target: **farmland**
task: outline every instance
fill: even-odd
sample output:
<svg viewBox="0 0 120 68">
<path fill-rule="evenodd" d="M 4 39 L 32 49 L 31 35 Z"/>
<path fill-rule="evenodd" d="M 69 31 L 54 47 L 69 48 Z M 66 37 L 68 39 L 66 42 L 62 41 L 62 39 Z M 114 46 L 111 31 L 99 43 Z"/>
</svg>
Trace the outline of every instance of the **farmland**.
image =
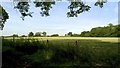
<svg viewBox="0 0 120 68">
<path fill-rule="evenodd" d="M 3 67 L 7 68 L 6 67 L 5 64 L 9 64 L 8 65 L 9 68 L 14 68 L 19 67 L 23 68 L 23 67 L 27 66 L 27 68 L 32 68 L 36 67 L 37 68 L 44 67 L 48 67 L 48 68 L 52 66 L 53 67 L 57 67 L 55 66 L 62 68 L 60 67 L 70 68 L 70 67 L 72 68 L 76 66 L 111 66 L 118 67 L 120 66 L 119 61 L 120 63 L 119 45 L 119 38 L 112 37 L 114 38 L 108 37 L 14 37 L 16 38 L 10 37 L 5 37 L 3 40 Z"/>
<path fill-rule="evenodd" d="M 70 39 L 77 40 L 83 40 L 81 39 L 86 40 L 84 39 L 89 40 L 97 40 L 101 41 L 106 42 L 118 43 L 120 38 L 116 37 L 15 37 L 15 39 L 32 39 L 45 40 L 72 40 Z M 13 39 L 13 37 L 5 37 L 5 39 Z"/>
</svg>

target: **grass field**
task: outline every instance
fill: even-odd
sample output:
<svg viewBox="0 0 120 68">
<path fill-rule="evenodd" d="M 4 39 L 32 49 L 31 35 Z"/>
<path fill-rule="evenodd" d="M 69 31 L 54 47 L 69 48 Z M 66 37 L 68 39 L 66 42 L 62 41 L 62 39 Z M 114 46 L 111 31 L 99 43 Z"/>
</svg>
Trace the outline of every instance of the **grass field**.
<svg viewBox="0 0 120 68">
<path fill-rule="evenodd" d="M 78 40 L 83 40 L 81 39 L 86 40 L 97 40 L 105 42 L 109 42 L 118 43 L 120 39 L 120 38 L 116 37 L 16 37 L 16 39 L 20 39 L 23 38 L 28 39 L 32 39 L 45 40 L 66 40 L 64 39 L 71 40 L 69 39 Z M 4 39 L 13 39 L 13 37 L 7 37 Z"/>
<path fill-rule="evenodd" d="M 26 68 L 35 68 L 33 67 L 39 68 L 41 67 L 46 68 L 46 67 L 48 68 L 52 66 L 53 66 L 56 68 L 56 66 L 61 68 L 63 67 L 68 68 L 72 68 L 76 66 L 109 66 L 114 66 L 114 68 L 117 66 L 119 68 L 120 64 L 119 65 L 120 60 L 119 47 L 119 38 L 101 37 L 28 37 L 18 37 L 14 38 L 10 37 L 5 37 L 3 40 L 3 65 L 5 68 L 8 66 L 10 68 L 10 67 L 13 68 L 19 67 L 18 66 L 22 68 L 26 66 L 29 66 Z M 7 63 L 7 66 L 6 65 Z"/>
</svg>

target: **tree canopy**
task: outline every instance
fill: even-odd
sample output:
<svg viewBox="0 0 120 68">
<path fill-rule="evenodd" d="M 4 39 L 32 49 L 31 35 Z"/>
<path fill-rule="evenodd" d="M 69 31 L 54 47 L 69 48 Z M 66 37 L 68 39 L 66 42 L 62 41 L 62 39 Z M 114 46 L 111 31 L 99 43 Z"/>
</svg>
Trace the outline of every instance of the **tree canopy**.
<svg viewBox="0 0 120 68">
<path fill-rule="evenodd" d="M 79 16 L 77 15 L 86 11 L 89 11 L 91 7 L 83 2 L 84 1 L 78 0 L 66 0 L 69 1 L 70 5 L 68 5 L 68 8 L 69 10 L 66 15 L 68 16 L 66 17 L 76 17 Z M 29 9 L 30 7 L 30 3 L 32 2 L 29 2 L 26 0 L 25 1 L 24 0 L 16 0 L 13 2 L 15 6 L 13 7 L 16 9 L 18 9 L 21 14 L 22 18 L 21 16 L 22 20 L 24 20 L 24 17 L 28 16 L 32 17 L 33 11 L 32 13 Z M 38 1 L 40 0 L 35 0 L 33 3 L 34 3 L 36 8 L 40 8 L 40 12 L 41 16 L 50 16 L 49 10 L 53 7 L 52 6 L 56 4 L 54 0 L 44 0 Z M 3 18 L 1 22 L 0 20 L 0 26 L 1 30 L 2 30 L 7 19 L 9 19 L 9 17 L 8 13 L 4 10 L 2 6 L 0 6 L 0 14 Z M 94 5 L 97 6 L 99 6 L 101 9 L 103 6 L 105 2 L 106 4 L 107 0 L 97 0 L 97 3 L 96 1 Z M 24 1 L 23 3 L 22 1 L 23 1 Z"/>
<path fill-rule="evenodd" d="M 30 37 L 35 35 L 34 34 L 33 32 L 29 32 L 28 36 Z"/>
<path fill-rule="evenodd" d="M 36 31 L 35 36 L 41 36 L 42 33 L 41 32 L 37 32 Z"/>
<path fill-rule="evenodd" d="M 9 15 L 8 14 L 5 10 L 6 9 L 2 9 L 4 8 L 0 5 L 0 29 L 3 30 L 4 25 L 7 19 L 9 19 Z"/>
<path fill-rule="evenodd" d="M 80 36 L 85 37 L 120 37 L 120 25 L 116 25 L 110 24 L 107 26 L 101 27 L 97 27 L 93 28 L 89 31 L 85 31 L 81 32 Z"/>
</svg>

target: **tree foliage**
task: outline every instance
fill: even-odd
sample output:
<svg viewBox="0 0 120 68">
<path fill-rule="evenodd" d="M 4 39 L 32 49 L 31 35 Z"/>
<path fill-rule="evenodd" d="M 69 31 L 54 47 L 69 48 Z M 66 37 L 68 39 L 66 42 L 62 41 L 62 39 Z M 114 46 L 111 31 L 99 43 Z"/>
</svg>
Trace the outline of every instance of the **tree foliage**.
<svg viewBox="0 0 120 68">
<path fill-rule="evenodd" d="M 30 37 L 35 35 L 34 34 L 33 32 L 29 32 L 28 36 Z"/>
<path fill-rule="evenodd" d="M 22 16 L 23 17 L 21 17 L 23 21 L 25 16 L 29 16 L 32 17 L 32 15 L 30 15 L 34 12 L 30 12 L 29 9 L 30 6 L 28 2 L 18 2 L 16 6 L 13 7 L 16 9 L 18 9 Z"/>
<path fill-rule="evenodd" d="M 74 0 L 76 1 L 72 0 L 67 0 L 70 2 L 70 6 L 69 4 L 68 9 L 71 11 L 67 12 L 67 17 L 76 17 L 79 16 L 77 15 L 86 11 L 89 11 L 91 7 L 83 2 L 84 1 L 78 0 L 79 1 Z M 41 16 L 50 16 L 49 10 L 52 8 L 52 5 L 55 5 L 55 1 L 53 0 L 44 0 L 38 1 L 40 0 L 36 0 L 34 1 L 35 7 L 39 8 L 38 7 L 40 8 L 40 12 Z M 21 2 L 21 0 L 17 0 L 16 2 L 15 0 L 16 5 L 15 8 L 18 9 L 22 16 L 23 21 L 25 16 L 29 16 L 32 17 L 32 15 L 30 14 L 34 13 L 29 11 L 29 6 L 30 8 L 29 2 L 25 1 L 26 2 Z M 106 1 L 102 0 L 97 0 L 97 2 L 93 5 L 98 6 L 102 8 L 104 4 L 105 3 L 108 1 L 104 0 Z"/>
<path fill-rule="evenodd" d="M 83 31 L 83 33 L 82 31 L 80 36 L 83 36 L 88 37 L 89 35 L 89 31 Z"/>
<path fill-rule="evenodd" d="M 67 13 L 67 17 L 77 17 L 78 15 L 79 14 L 86 11 L 89 11 L 91 7 L 87 5 L 86 5 L 82 2 L 70 2 L 72 3 L 68 6 L 68 10 L 69 9 L 71 10 Z"/>
<path fill-rule="evenodd" d="M 47 32 L 42 32 L 43 36 L 46 36 L 47 34 Z"/>
<path fill-rule="evenodd" d="M 41 32 L 37 32 L 36 31 L 35 36 L 41 36 L 42 33 Z"/>
<path fill-rule="evenodd" d="M 70 32 L 66 35 L 72 36 L 72 32 Z"/>
<path fill-rule="evenodd" d="M 18 34 L 13 34 L 13 37 L 18 37 Z"/>
<path fill-rule="evenodd" d="M 8 13 L 6 12 L 4 8 L 0 5 L 0 29 L 3 30 L 4 25 L 7 19 L 9 19 Z"/>
<path fill-rule="evenodd" d="M 79 16 L 77 15 L 86 11 L 89 11 L 91 7 L 83 2 L 84 1 L 78 0 L 79 1 L 75 2 L 77 0 L 67 0 L 71 3 L 70 4 L 68 7 L 69 11 L 67 13 L 67 17 L 76 17 Z M 55 1 L 53 0 L 44 0 L 38 1 L 40 0 L 36 0 L 34 1 L 35 7 L 39 8 L 38 7 L 40 8 L 40 12 L 41 16 L 50 16 L 50 13 L 49 12 L 53 5 L 55 5 Z M 33 12 L 32 12 L 29 10 L 30 6 L 29 2 L 30 3 L 31 2 L 26 1 L 22 2 L 24 0 L 15 0 L 14 3 L 15 6 L 13 7 L 16 9 L 18 9 L 21 14 L 22 18 L 21 16 L 22 20 L 24 20 L 24 17 L 28 16 L 32 17 Z M 2 12 L 0 12 L 1 15 L 2 13 L 3 18 L 1 23 L 0 21 L 0 28 L 3 29 L 5 22 L 9 17 L 7 12 L 1 7 L 3 6 L 0 6 L 0 11 L 2 8 Z M 97 2 L 93 5 L 98 6 L 102 8 L 104 4 L 105 3 L 108 1 L 104 0 L 106 1 L 102 0 L 97 0 Z"/>
<path fill-rule="evenodd" d="M 102 8 L 105 2 L 106 4 L 107 0 L 97 0 L 97 3 L 96 1 L 95 6 L 98 6 Z"/>
<path fill-rule="evenodd" d="M 58 34 L 55 34 L 51 35 L 51 37 L 58 37 L 60 35 Z"/>
<path fill-rule="evenodd" d="M 52 7 L 52 5 L 55 5 L 55 2 L 39 2 L 35 1 L 35 3 L 34 1 L 35 7 L 39 7 L 41 10 L 40 14 L 42 15 L 40 16 L 49 16 L 49 14 L 50 16 L 49 11 Z"/>
<path fill-rule="evenodd" d="M 91 31 L 85 31 L 81 32 L 80 36 L 87 37 L 120 37 L 120 25 L 116 25 L 110 24 L 108 26 L 100 27 L 92 28 Z"/>
</svg>

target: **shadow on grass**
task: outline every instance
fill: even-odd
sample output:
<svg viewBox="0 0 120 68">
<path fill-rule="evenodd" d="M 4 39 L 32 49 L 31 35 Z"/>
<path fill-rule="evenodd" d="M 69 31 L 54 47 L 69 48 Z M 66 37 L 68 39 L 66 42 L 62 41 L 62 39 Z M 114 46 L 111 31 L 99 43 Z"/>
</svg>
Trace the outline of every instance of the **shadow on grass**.
<svg viewBox="0 0 120 68">
<path fill-rule="evenodd" d="M 119 61 L 120 63 L 120 55 L 118 51 L 119 49 L 119 43 L 115 43 L 103 42 L 96 40 L 63 40 L 57 41 L 59 40 L 52 42 L 54 41 L 51 41 L 44 43 L 42 41 L 34 40 L 30 41 L 26 40 L 18 40 L 14 41 L 10 40 L 3 40 L 3 42 L 2 49 L 3 47 L 2 56 L 3 58 L 2 65 L 3 63 L 2 68 L 42 68 L 51 68 L 49 67 L 56 68 L 66 68 L 83 67 L 88 67 L 86 66 L 93 67 L 109 67 L 114 66 L 112 67 L 118 66 L 118 67 L 120 66 Z M 66 41 L 68 42 L 65 42 Z"/>
</svg>

